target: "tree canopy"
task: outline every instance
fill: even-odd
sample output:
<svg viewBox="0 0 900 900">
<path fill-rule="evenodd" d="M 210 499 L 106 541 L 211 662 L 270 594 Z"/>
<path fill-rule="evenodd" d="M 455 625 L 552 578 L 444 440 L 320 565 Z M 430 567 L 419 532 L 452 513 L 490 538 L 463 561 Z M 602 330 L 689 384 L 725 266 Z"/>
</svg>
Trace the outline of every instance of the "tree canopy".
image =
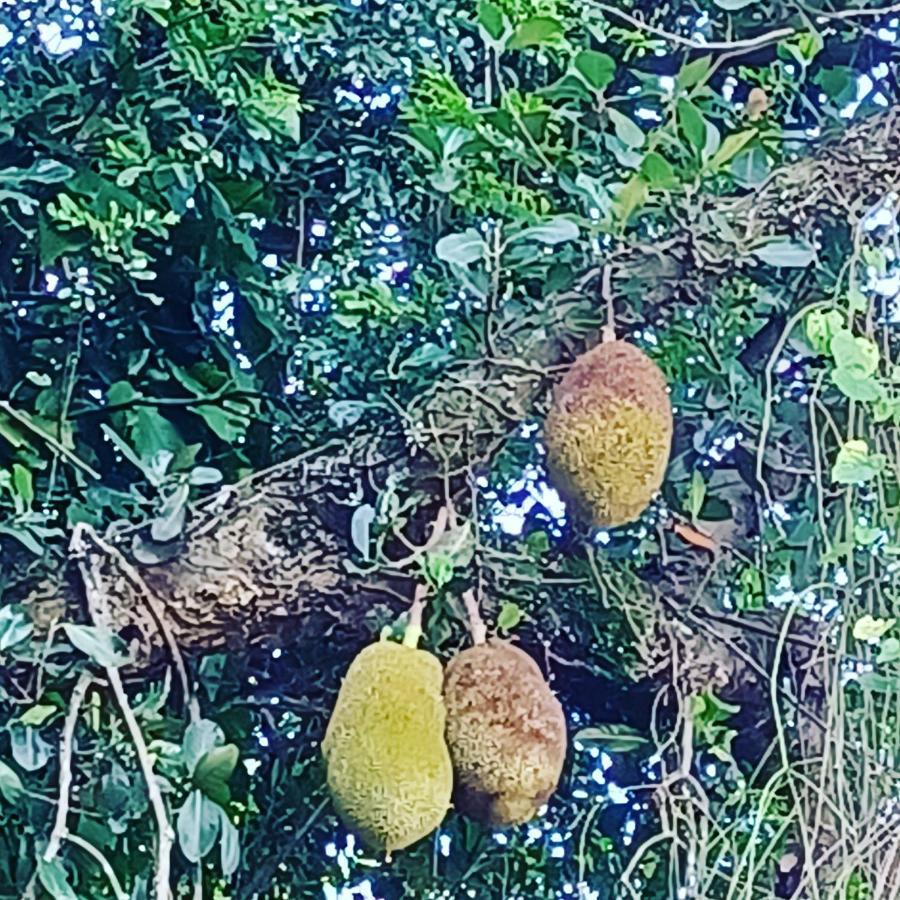
<svg viewBox="0 0 900 900">
<path fill-rule="evenodd" d="M 315 898 L 833 898 L 884 900 L 900 895 L 900 601 L 900 364 L 897 357 L 900 8 L 837 1 L 701 0 L 657 3 L 584 0 L 358 0 L 305 5 L 285 0 L 18 0 L 0 16 L 0 898 L 159 898 Z M 404 630 L 416 588 L 427 589 L 423 644 L 445 661 L 470 642 L 464 594 L 473 591 L 490 632 L 512 639 L 536 660 L 565 708 L 570 744 L 560 786 L 540 818 L 512 830 L 483 828 L 452 811 L 434 834 L 386 862 L 338 823 L 325 787 L 320 745 L 345 670 L 364 645 Z M 605 328 L 647 352 L 668 381 L 676 428 L 664 486 L 639 520 L 597 530 L 562 499 L 548 470 L 544 425 L 554 386 Z"/>
</svg>

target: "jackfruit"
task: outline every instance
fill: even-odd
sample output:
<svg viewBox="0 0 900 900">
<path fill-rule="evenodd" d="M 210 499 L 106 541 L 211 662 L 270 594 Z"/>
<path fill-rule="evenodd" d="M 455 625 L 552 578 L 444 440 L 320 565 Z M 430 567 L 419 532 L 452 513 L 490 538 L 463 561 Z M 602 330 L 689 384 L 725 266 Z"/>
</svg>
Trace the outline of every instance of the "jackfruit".
<svg viewBox="0 0 900 900">
<path fill-rule="evenodd" d="M 665 379 L 657 365 L 640 349 L 623 341 L 616 340 L 602 343 L 577 358 L 560 383 L 545 424 L 545 438 L 551 479 L 562 496 L 582 515 L 599 527 L 612 527 L 632 522 L 643 512 L 662 483 L 670 452 L 673 428 L 672 412 Z"/>
<path fill-rule="evenodd" d="M 505 641 L 493 639 L 460 652 L 447 666 L 444 682 L 444 697 L 447 710 L 447 738 L 455 773 L 454 805 L 468 816 L 495 827 L 520 824 L 534 817 L 556 788 L 563 768 L 567 743 L 565 717 L 560 704 L 545 681 L 536 663 L 528 654 Z"/>
<path fill-rule="evenodd" d="M 327 767 L 327 781 L 337 812 L 347 827 L 354 831 L 373 849 L 391 852 L 408 846 L 438 828 L 449 808 L 452 790 L 452 768 L 445 740 L 445 709 L 441 694 L 443 673 L 440 661 L 429 652 L 390 641 L 382 641 L 364 648 L 352 662 L 343 682 L 321 746 Z"/>
</svg>

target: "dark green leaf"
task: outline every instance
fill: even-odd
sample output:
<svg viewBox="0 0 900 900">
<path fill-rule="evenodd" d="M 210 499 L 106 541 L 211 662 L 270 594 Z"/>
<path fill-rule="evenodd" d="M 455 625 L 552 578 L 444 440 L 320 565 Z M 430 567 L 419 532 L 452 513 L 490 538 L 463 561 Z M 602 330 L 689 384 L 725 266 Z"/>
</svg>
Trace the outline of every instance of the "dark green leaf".
<svg viewBox="0 0 900 900">
<path fill-rule="evenodd" d="M 503 14 L 501 9 L 493 3 L 488 0 L 479 0 L 477 8 L 478 21 L 492 39 L 496 41 L 502 36 L 505 27 L 503 19 Z"/>
<path fill-rule="evenodd" d="M 546 43 L 563 34 L 563 27 L 557 19 L 545 16 L 536 16 L 525 21 L 517 28 L 508 43 L 509 49 L 521 49 Z"/>
<path fill-rule="evenodd" d="M 230 794 L 228 782 L 237 763 L 239 755 L 238 748 L 232 744 L 227 744 L 210 750 L 200 758 L 194 771 L 193 780 L 196 787 L 201 790 L 211 799 L 223 806 L 230 802 Z"/>
<path fill-rule="evenodd" d="M 594 91 L 601 91 L 611 83 L 615 75 L 616 67 L 615 60 L 607 54 L 590 50 L 585 50 L 578 53 L 574 60 L 574 67 Z"/>
<path fill-rule="evenodd" d="M 678 128 L 690 146 L 698 153 L 706 147 L 707 135 L 706 122 L 702 114 L 696 106 L 689 100 L 683 98 L 678 101 L 677 108 Z"/>
</svg>

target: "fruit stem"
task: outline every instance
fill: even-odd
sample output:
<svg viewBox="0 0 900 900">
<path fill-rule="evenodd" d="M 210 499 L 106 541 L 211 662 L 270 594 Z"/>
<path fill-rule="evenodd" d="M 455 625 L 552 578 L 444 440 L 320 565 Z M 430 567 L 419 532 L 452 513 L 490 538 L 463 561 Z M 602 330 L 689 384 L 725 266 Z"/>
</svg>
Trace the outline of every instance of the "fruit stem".
<svg viewBox="0 0 900 900">
<path fill-rule="evenodd" d="M 612 268 L 610 264 L 606 264 L 603 269 L 601 279 L 601 297 L 605 300 L 607 317 L 606 324 L 601 330 L 601 339 L 603 343 L 610 342 L 615 340 L 615 312 L 612 288 Z"/>
<path fill-rule="evenodd" d="M 486 626 L 481 616 L 475 596 L 474 591 L 470 589 L 464 592 L 463 597 L 469 620 L 469 628 L 474 646 L 484 644 L 486 640 Z"/>
<path fill-rule="evenodd" d="M 423 633 L 422 626 L 422 620 L 425 597 L 427 593 L 427 588 L 423 585 L 416 585 L 414 598 L 409 611 L 407 624 L 405 630 L 403 641 L 404 645 L 415 649 Z"/>
</svg>

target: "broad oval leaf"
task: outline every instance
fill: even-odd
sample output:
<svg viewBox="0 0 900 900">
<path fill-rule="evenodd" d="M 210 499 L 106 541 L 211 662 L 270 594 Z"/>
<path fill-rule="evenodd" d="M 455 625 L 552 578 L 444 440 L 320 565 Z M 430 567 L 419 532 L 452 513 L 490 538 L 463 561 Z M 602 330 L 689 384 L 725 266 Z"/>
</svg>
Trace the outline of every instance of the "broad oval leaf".
<svg viewBox="0 0 900 900">
<path fill-rule="evenodd" d="M 752 254 L 762 262 L 772 266 L 788 268 L 805 268 L 816 260 L 816 252 L 810 245 L 804 242 L 792 240 L 786 237 L 775 237 L 752 249 Z"/>
<path fill-rule="evenodd" d="M 90 657 L 93 661 L 102 666 L 115 668 L 124 665 L 130 661 L 126 646 L 122 639 L 105 628 L 97 626 L 89 626 L 66 623 L 63 628 L 70 642 L 78 649 Z"/>
<path fill-rule="evenodd" d="M 497 618 L 497 628 L 508 632 L 515 628 L 522 620 L 524 616 L 521 609 L 517 604 L 510 601 L 504 601 Z"/>
<path fill-rule="evenodd" d="M 883 453 L 871 453 L 867 444 L 864 440 L 857 439 L 848 441 L 841 447 L 831 473 L 833 481 L 843 484 L 863 484 L 873 479 L 884 469 L 887 460 Z"/>
<path fill-rule="evenodd" d="M 441 261 L 456 265 L 465 266 L 482 258 L 484 253 L 485 247 L 482 237 L 475 229 L 469 228 L 464 232 L 447 235 L 439 240 L 436 245 L 436 254 Z"/>
<path fill-rule="evenodd" d="M 557 19 L 547 16 L 535 16 L 522 23 L 516 30 L 507 45 L 509 49 L 522 49 L 543 44 L 563 34 L 563 26 Z"/>
<path fill-rule="evenodd" d="M 495 42 L 501 37 L 505 29 L 502 9 L 488 0 L 479 0 L 477 11 L 478 22 Z"/>
<path fill-rule="evenodd" d="M 610 84 L 615 76 L 616 64 L 614 59 L 607 54 L 591 50 L 585 50 L 578 53 L 573 61 L 574 67 L 584 80 L 593 90 L 600 91 Z"/>
<path fill-rule="evenodd" d="M 526 228 L 515 236 L 515 240 L 537 241 L 541 243 L 552 245 L 566 241 L 575 240 L 580 235 L 578 225 L 570 219 L 562 216 L 557 216 L 539 225 Z"/>
<path fill-rule="evenodd" d="M 178 812 L 176 823 L 179 845 L 186 858 L 191 862 L 198 863 L 209 853 L 219 835 L 221 826 L 221 807 L 208 798 L 198 789 L 193 789 Z"/>
<path fill-rule="evenodd" d="M 228 782 L 238 761 L 239 753 L 237 746 L 233 744 L 228 744 L 211 749 L 199 760 L 194 771 L 193 780 L 196 787 L 202 791 L 206 796 L 223 806 L 230 801 L 230 793 Z"/>
</svg>

